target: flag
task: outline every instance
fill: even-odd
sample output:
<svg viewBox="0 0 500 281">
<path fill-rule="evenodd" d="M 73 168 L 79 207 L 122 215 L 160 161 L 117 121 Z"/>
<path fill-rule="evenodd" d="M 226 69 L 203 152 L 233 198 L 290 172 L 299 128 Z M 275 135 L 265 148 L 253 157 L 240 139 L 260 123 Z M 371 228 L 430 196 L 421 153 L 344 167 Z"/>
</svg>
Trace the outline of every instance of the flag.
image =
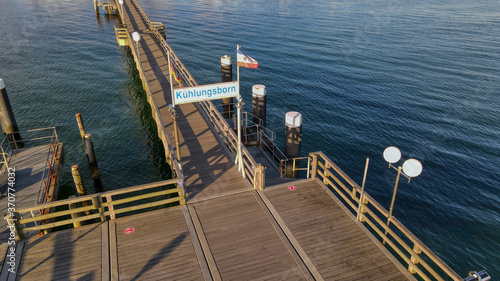
<svg viewBox="0 0 500 281">
<path fill-rule="evenodd" d="M 170 71 L 173 79 L 175 79 L 175 81 L 179 82 L 181 81 L 180 76 L 180 75 L 172 62 L 170 62 Z"/>
<path fill-rule="evenodd" d="M 170 68 L 172 75 L 172 76 L 177 82 L 181 82 L 180 75 L 177 70 L 171 62 L 171 64 Z"/>
<path fill-rule="evenodd" d="M 257 69 L 258 67 L 258 62 L 254 59 L 250 57 L 245 55 L 239 50 L 237 50 L 237 66 L 241 66 L 243 67 Z"/>
</svg>

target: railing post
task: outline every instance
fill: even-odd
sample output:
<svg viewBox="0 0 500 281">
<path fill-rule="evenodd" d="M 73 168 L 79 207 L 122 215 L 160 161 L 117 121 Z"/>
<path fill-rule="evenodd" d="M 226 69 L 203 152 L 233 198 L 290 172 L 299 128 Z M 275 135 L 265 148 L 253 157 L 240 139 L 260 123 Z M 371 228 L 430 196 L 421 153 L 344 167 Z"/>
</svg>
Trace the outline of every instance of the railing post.
<svg viewBox="0 0 500 281">
<path fill-rule="evenodd" d="M 180 205 L 185 205 L 185 199 L 186 197 L 184 187 L 184 180 L 182 179 L 181 178 L 178 182 L 177 187 L 181 189 L 181 191 L 179 193 L 180 201 Z"/>
<path fill-rule="evenodd" d="M 357 220 L 363 223 L 364 222 L 366 221 L 365 217 L 366 209 L 366 205 L 368 202 L 368 198 L 367 198 L 364 196 L 363 196 L 359 199 L 361 200 L 360 204 L 361 203 L 359 207 L 357 216 Z"/>
<path fill-rule="evenodd" d="M 316 179 L 317 174 L 318 162 L 318 155 L 316 154 L 311 154 L 311 155 L 313 159 L 311 167 L 311 177 L 312 179 Z"/>
<path fill-rule="evenodd" d="M 259 163 L 259 164 L 256 165 L 254 169 L 254 189 L 257 190 L 262 190 L 264 189 L 265 181 L 265 166 Z"/>
<path fill-rule="evenodd" d="M 324 173 L 323 182 L 326 186 L 327 184 L 327 180 L 329 176 L 329 169 L 330 167 L 328 163 L 326 161 L 325 164 Z"/>
<path fill-rule="evenodd" d="M 20 223 L 19 222 L 21 218 L 20 217 L 19 213 L 15 212 L 6 214 L 6 220 L 10 231 L 15 233 L 15 241 L 19 241 L 26 238 L 26 236 L 23 231 Z M 14 217 L 10 216 L 14 214 Z"/>
<path fill-rule="evenodd" d="M 115 219 L 114 206 L 111 204 L 109 206 L 108 204 L 108 209 L 111 213 L 110 215 L 110 219 Z M 113 202 L 112 201 L 112 196 L 110 195 L 106 195 L 106 202 L 109 203 Z"/>
<path fill-rule="evenodd" d="M 70 210 L 78 208 L 77 207 L 77 203 L 71 203 L 70 202 L 69 207 Z M 73 222 L 74 229 L 75 228 L 77 228 L 81 226 L 81 221 L 77 221 L 79 222 Z M 81 216 L 80 215 L 79 213 L 72 213 L 71 216 L 72 219 L 75 219 Z M 74 195 L 72 195 L 68 197 L 68 199 L 72 199 L 77 197 Z"/>
<path fill-rule="evenodd" d="M 101 220 L 101 222 L 103 222 L 107 221 L 107 219 L 104 213 L 104 207 L 102 207 L 102 199 L 100 195 L 96 195 L 96 196 L 91 198 L 93 206 L 93 208 L 99 212 Z"/>
<path fill-rule="evenodd" d="M 408 271 L 413 274 L 417 273 L 417 270 L 416 270 L 418 262 L 417 258 L 412 254 L 410 261 L 412 261 L 411 262 L 408 267 Z M 420 255 L 421 253 L 421 249 L 415 244 L 413 248 L 413 252 L 417 255 Z"/>
</svg>

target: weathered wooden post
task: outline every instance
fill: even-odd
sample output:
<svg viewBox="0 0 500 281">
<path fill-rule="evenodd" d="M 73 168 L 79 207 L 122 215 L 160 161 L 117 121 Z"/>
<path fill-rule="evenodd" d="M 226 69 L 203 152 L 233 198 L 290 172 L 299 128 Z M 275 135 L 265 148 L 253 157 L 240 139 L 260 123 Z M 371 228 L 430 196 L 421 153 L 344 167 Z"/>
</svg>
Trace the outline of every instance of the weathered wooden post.
<svg viewBox="0 0 500 281">
<path fill-rule="evenodd" d="M 93 206 L 94 209 L 98 210 L 98 214 L 99 212 L 101 222 L 103 222 L 107 221 L 107 219 L 104 213 L 104 207 L 102 206 L 103 202 L 101 196 L 98 195 L 91 198 Z"/>
<path fill-rule="evenodd" d="M 254 181 L 254 189 L 259 190 L 263 190 L 265 186 L 265 166 L 259 163 L 255 166 Z"/>
<path fill-rule="evenodd" d="M 230 57 L 226 55 L 222 57 L 221 58 L 221 78 L 222 82 L 229 82 L 233 81 L 232 70 L 232 62 L 231 57 Z M 224 112 L 224 118 L 229 119 L 232 117 L 233 105 L 234 102 L 232 97 L 228 98 L 223 98 L 222 100 Z"/>
<path fill-rule="evenodd" d="M 99 173 L 97 162 L 93 145 L 92 139 L 90 134 L 86 134 L 85 137 L 85 142 L 87 147 L 88 155 L 88 159 L 91 170 L 92 175 L 94 182 L 95 193 L 99 193 L 103 191 L 103 188 Z"/>
<path fill-rule="evenodd" d="M 286 113 L 285 122 L 285 147 L 284 151 L 285 155 L 289 160 L 286 165 L 286 178 L 297 178 L 299 175 L 299 171 L 295 170 L 296 171 L 291 170 L 295 165 L 295 168 L 299 168 L 299 164 L 294 164 L 294 161 L 292 161 L 292 158 L 300 157 L 301 142 L 302 136 L 302 115 L 298 112 L 293 111 Z"/>
<path fill-rule="evenodd" d="M 88 158 L 87 148 L 85 142 L 85 134 L 86 134 L 84 125 L 83 120 L 81 114 L 82 113 L 77 113 L 76 116 L 77 121 L 81 137 L 85 151 L 85 152 L 87 155 Z"/>
<path fill-rule="evenodd" d="M 9 134 L 9 141 L 16 143 L 21 140 L 21 137 L 18 131 L 19 131 L 13 112 L 7 93 L 7 91 L 3 79 L 0 78 L 0 88 L 1 92 L 0 99 L 0 120 L 3 132 L 6 134 Z"/>
<path fill-rule="evenodd" d="M 78 208 L 77 203 L 70 203 L 69 205 L 69 209 L 72 210 Z M 73 224 L 74 228 L 77 228 L 81 226 L 81 221 L 74 221 Z M 79 213 L 71 213 L 71 218 L 73 219 L 75 219 L 81 216 L 80 215 Z M 74 195 L 72 195 L 67 198 L 69 199 L 73 199 L 77 197 Z"/>
<path fill-rule="evenodd" d="M 11 230 L 10 231 L 15 233 L 15 241 L 19 241 L 26 238 L 26 234 L 23 231 L 20 223 L 19 222 L 21 218 L 20 217 L 19 213 L 15 212 L 13 213 L 8 213 L 5 215 L 5 219 L 7 223 L 7 227 Z M 11 214 L 15 215 L 12 218 Z"/>
<path fill-rule="evenodd" d="M 311 177 L 312 179 L 316 179 L 317 175 L 318 163 L 318 155 L 316 154 L 310 153 L 310 155 L 313 159 L 311 167 Z"/>
<path fill-rule="evenodd" d="M 96 16 L 99 16 L 99 11 L 98 0 L 94 0 L 94 5 Z"/>
<path fill-rule="evenodd" d="M 83 196 L 87 195 L 87 193 L 82 180 L 78 165 L 74 165 L 71 167 L 71 171 L 75 185 L 77 192 L 78 196 Z M 88 206 L 88 203 L 85 201 L 82 202 L 82 207 Z M 85 211 L 85 215 L 90 215 L 92 211 Z"/>
<path fill-rule="evenodd" d="M 266 89 L 264 85 L 257 84 L 259 85 L 253 85 L 252 90 L 252 99 L 253 119 L 253 123 L 259 125 L 266 126 Z"/>
</svg>

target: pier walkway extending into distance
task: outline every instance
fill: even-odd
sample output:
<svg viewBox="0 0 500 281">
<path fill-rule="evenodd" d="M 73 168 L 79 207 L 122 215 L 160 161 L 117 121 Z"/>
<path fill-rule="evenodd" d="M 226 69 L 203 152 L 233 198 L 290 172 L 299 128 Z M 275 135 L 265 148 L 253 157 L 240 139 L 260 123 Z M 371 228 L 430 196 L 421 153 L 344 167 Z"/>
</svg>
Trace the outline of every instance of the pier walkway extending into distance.
<svg viewBox="0 0 500 281">
<path fill-rule="evenodd" d="M 394 218 L 391 224 L 405 234 L 405 248 L 410 255 L 400 258 L 409 264 L 403 266 L 373 233 L 377 233 L 392 246 L 397 235 L 380 221 L 375 212 L 387 219 L 387 211 L 367 195 L 361 200 L 359 187 L 321 152 L 310 153 L 310 178 L 286 182 L 264 187 L 264 170 L 243 147 L 245 178 L 234 163 L 237 142 L 233 131 L 210 102 L 177 106 L 181 157 L 181 161 L 177 160 L 171 141 L 174 137 L 173 118 L 168 109 L 170 102 L 169 68 L 165 52 L 172 50 L 155 29 L 158 24 L 150 21 L 135 0 L 124 0 L 123 13 L 118 9 L 125 26 L 117 29 L 117 37 L 125 40 L 131 49 L 158 127 L 158 133 L 165 146 L 165 152 L 174 174 L 171 180 L 44 204 L 44 208 L 67 208 L 38 217 L 39 221 L 58 217 L 57 222 L 34 227 L 23 225 L 38 218 L 20 220 L 16 225 L 20 240 L 16 250 L 16 274 L 8 273 L 8 265 L 4 262 L 1 277 L 10 280 L 416 280 L 410 271 L 421 275 L 424 271 L 435 277 L 434 269 L 428 269 L 428 257 L 447 273 L 451 270 Z M 176 55 L 172 52 L 173 63 L 181 73 L 183 86 L 193 86 L 197 83 Z M 76 227 L 43 235 L 36 235 L 39 231 L 73 223 Z M 140 32 L 139 53 L 131 38 L 133 31 Z M 363 201 L 361 220 L 355 219 L 358 201 Z M 100 222 L 78 227 L 75 223 L 96 219 Z M 179 206 L 150 210 L 177 201 Z M 147 208 L 145 213 L 119 216 Z M 374 226 L 374 222 L 379 224 L 382 232 Z M 389 235 L 383 235 L 383 229 L 389 230 Z"/>
</svg>

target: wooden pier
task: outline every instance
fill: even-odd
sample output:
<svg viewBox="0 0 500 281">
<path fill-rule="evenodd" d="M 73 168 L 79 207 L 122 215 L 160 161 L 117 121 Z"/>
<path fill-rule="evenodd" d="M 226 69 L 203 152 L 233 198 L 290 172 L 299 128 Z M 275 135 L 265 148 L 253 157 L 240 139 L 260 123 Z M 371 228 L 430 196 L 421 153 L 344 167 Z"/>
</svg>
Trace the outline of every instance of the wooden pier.
<svg viewBox="0 0 500 281">
<path fill-rule="evenodd" d="M 8 271 L 10 265 L 4 263 L 0 280 L 415 280 L 414 273 L 424 280 L 462 279 L 409 231 L 394 217 L 390 228 L 385 225 L 389 213 L 367 194 L 363 197 L 360 219 L 355 219 L 360 199 L 360 187 L 321 152 L 312 153 L 307 157 L 309 178 L 266 185 L 264 166 L 256 162 L 246 148 L 242 147 L 244 163 L 242 173 L 234 163 L 238 143 L 235 133 L 210 101 L 177 106 L 181 160 L 176 156 L 173 118 L 168 108 L 171 101 L 167 52 L 183 79 L 173 87 L 198 85 L 195 80 L 163 38 L 156 23 L 151 22 L 136 0 L 124 0 L 123 13 L 117 7 L 124 24 L 117 29 L 117 42 L 130 46 L 149 101 L 173 176 L 170 180 L 43 204 L 36 208 L 58 210 L 15 222 L 18 240 L 15 259 L 15 273 Z M 88 222 L 85 226 L 57 231 L 44 235 L 37 235 L 41 231 L 72 225 L 76 222 Z M 139 32 L 141 37 L 137 45 L 132 39 L 132 32 Z M 48 223 L 32 225 L 49 219 L 56 220 Z M 26 208 L 18 212 L 30 212 L 35 208 Z"/>
</svg>

